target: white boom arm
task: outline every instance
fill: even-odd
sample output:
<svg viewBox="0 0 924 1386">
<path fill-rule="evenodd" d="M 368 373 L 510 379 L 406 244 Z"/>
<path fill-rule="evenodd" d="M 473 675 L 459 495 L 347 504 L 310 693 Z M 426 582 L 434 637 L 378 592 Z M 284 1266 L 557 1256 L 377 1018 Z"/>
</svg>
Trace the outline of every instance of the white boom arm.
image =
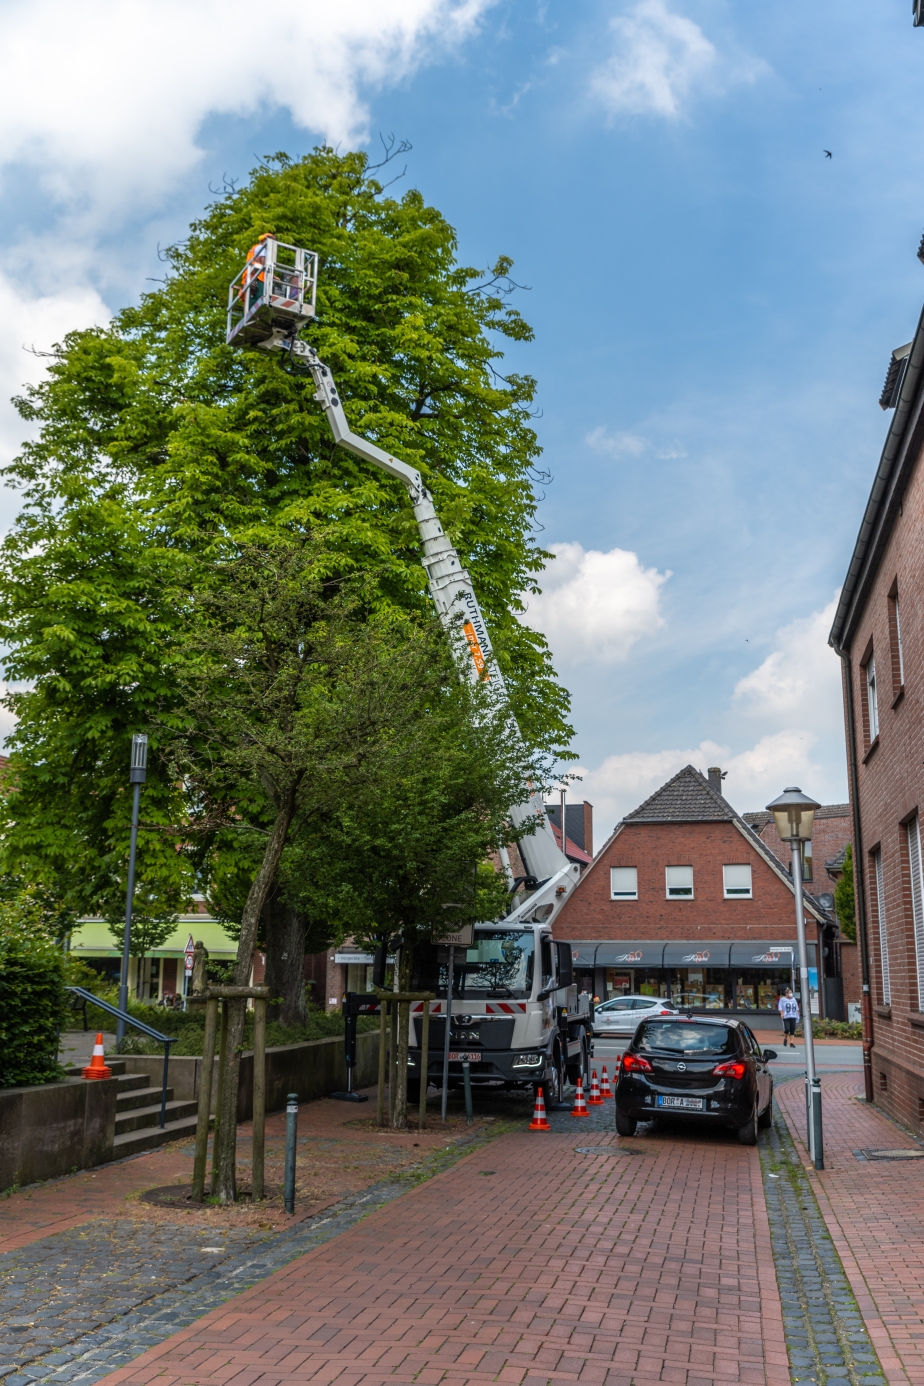
<svg viewBox="0 0 924 1386">
<path fill-rule="evenodd" d="M 439 521 L 430 493 L 426 490 L 419 472 L 351 431 L 333 377 L 311 346 L 294 338 L 289 349 L 296 366 L 310 373 L 316 388 L 315 399 L 322 405 L 336 443 L 403 482 L 411 499 L 423 546 L 422 561 L 439 618 L 451 640 L 469 658 L 472 680 L 480 678 L 488 665 L 492 682 L 506 695 L 503 678 L 493 653 L 491 643 L 469 575 Z M 518 846 L 528 872 L 541 884 L 505 919 L 505 924 L 533 918 L 551 919 L 579 879 L 580 867 L 569 863 L 553 834 L 540 799 L 531 793 L 526 801 L 511 808 L 510 817 L 517 827 L 540 813 L 543 823 L 534 834 L 524 837 Z"/>
</svg>

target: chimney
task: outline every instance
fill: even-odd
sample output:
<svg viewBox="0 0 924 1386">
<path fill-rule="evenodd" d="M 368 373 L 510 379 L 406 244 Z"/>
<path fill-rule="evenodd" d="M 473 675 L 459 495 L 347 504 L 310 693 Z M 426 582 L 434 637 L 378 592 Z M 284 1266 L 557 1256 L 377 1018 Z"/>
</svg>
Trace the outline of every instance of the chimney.
<svg viewBox="0 0 924 1386">
<path fill-rule="evenodd" d="M 583 849 L 588 855 L 593 856 L 593 807 L 586 799 L 583 803 Z"/>
<path fill-rule="evenodd" d="M 708 767 L 708 781 L 710 785 L 718 794 L 723 795 L 723 790 L 722 783 L 724 776 L 720 767 Z"/>
</svg>

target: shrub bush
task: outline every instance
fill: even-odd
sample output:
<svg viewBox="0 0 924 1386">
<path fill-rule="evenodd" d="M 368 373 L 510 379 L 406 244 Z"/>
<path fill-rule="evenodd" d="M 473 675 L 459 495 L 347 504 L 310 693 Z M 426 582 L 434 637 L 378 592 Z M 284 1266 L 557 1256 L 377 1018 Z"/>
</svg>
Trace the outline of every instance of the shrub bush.
<svg viewBox="0 0 924 1386">
<path fill-rule="evenodd" d="M 65 1076 L 57 1060 L 59 1027 L 64 1005 L 64 957 L 61 948 L 41 931 L 31 928 L 27 920 L 15 921 L 0 918 L 0 1088 L 52 1082 Z"/>
</svg>

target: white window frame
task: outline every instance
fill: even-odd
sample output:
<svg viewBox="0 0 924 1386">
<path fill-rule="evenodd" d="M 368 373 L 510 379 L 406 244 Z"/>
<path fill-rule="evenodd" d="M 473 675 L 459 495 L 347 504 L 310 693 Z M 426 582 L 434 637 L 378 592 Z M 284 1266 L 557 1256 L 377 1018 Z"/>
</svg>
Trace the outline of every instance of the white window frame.
<svg viewBox="0 0 924 1386">
<path fill-rule="evenodd" d="M 693 868 L 690 864 L 682 866 L 666 866 L 665 871 L 665 882 L 666 898 L 673 899 L 689 900 L 694 898 Z M 671 884 L 670 872 L 689 872 L 689 885 Z"/>
<path fill-rule="evenodd" d="M 881 849 L 877 849 L 874 854 L 874 870 L 877 902 L 882 1000 L 882 1005 L 891 1005 L 891 993 L 890 970 L 882 859 Z"/>
<path fill-rule="evenodd" d="M 610 867 L 611 899 L 616 900 L 638 900 L 638 874 L 637 867 L 623 866 L 621 867 Z M 634 885 L 631 891 L 616 889 L 617 873 L 631 873 L 634 880 Z"/>
<path fill-rule="evenodd" d="M 752 866 L 746 863 L 723 865 L 723 890 L 725 899 L 753 899 Z M 729 887 L 727 873 L 731 871 L 741 871 L 746 870 L 748 874 L 748 887 Z"/>
<path fill-rule="evenodd" d="M 879 723 L 877 681 L 874 653 L 866 664 L 866 690 L 870 744 L 879 736 Z"/>
<path fill-rule="evenodd" d="M 917 973 L 918 1009 L 924 1011 L 924 895 L 922 895 L 922 873 L 920 828 L 919 817 L 916 815 L 907 825 L 907 834 L 911 883 L 911 893 Z"/>
<path fill-rule="evenodd" d="M 899 599 L 897 592 L 894 601 L 894 609 L 896 629 L 896 638 L 899 668 L 900 681 L 900 686 L 904 686 L 905 678 L 904 674 L 903 653 Z"/>
</svg>

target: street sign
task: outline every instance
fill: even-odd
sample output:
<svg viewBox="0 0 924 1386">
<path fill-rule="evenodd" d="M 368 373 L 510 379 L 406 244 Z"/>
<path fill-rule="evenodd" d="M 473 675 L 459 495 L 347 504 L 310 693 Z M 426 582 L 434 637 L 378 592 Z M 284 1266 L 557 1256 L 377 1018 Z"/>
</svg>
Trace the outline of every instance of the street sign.
<svg viewBox="0 0 924 1386">
<path fill-rule="evenodd" d="M 190 977 L 193 971 L 195 946 L 192 934 L 190 933 L 185 950 L 185 974 Z"/>
<path fill-rule="evenodd" d="M 450 945 L 458 947 L 471 947 L 473 943 L 474 924 L 470 924 L 457 931 L 445 934 L 432 940 L 436 943 L 443 945 Z"/>
</svg>

